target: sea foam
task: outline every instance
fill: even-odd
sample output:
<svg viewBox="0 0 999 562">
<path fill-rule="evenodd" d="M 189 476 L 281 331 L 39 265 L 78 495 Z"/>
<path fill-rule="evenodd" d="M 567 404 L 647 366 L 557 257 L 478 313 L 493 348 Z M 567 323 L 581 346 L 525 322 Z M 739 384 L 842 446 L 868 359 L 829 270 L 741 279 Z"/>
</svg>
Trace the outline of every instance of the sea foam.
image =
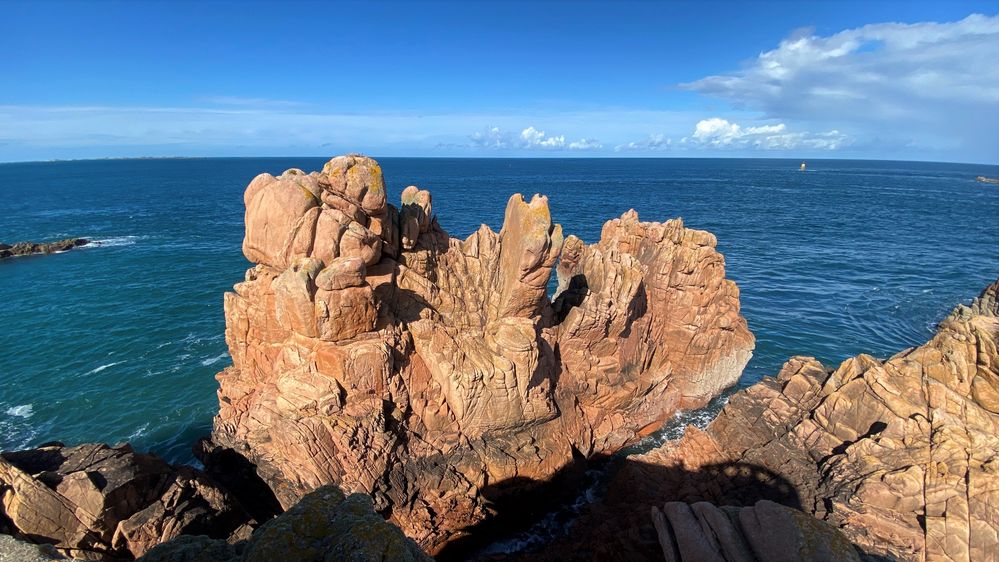
<svg viewBox="0 0 999 562">
<path fill-rule="evenodd" d="M 25 404 L 6 409 L 6 413 L 8 416 L 12 416 L 24 418 L 30 418 L 33 414 L 33 404 Z"/>
<path fill-rule="evenodd" d="M 209 366 L 229 357 L 229 353 L 223 353 L 215 357 L 209 358 L 201 361 L 201 365 L 205 366 Z"/>
<path fill-rule="evenodd" d="M 145 237 L 133 236 L 122 236 L 118 237 L 113 237 L 102 239 L 96 239 L 92 240 L 83 247 L 105 247 L 126 246 L 135 244 L 135 241 Z"/>
<path fill-rule="evenodd" d="M 85 373 L 84 376 L 98 373 L 107 369 L 125 362 L 126 361 L 117 361 L 119 362 L 114 362 L 102 365 L 99 366 Z"/>
</svg>

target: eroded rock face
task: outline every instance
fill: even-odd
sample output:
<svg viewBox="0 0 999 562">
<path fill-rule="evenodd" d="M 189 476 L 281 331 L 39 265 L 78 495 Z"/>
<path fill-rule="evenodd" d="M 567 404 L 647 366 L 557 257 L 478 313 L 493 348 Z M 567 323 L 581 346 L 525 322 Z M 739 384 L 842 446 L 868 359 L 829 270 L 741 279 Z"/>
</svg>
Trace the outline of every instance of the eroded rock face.
<svg viewBox="0 0 999 562">
<path fill-rule="evenodd" d="M 490 492 L 545 480 L 578 457 L 611 452 L 654 428 L 678 408 L 699 406 L 738 379 L 755 343 L 739 313 L 738 289 L 724 277 L 724 262 L 710 234 L 684 228 L 680 220 L 643 224 L 633 211 L 606 224 L 600 243 L 588 247 L 574 236 L 564 240 L 560 226 L 552 221 L 546 197 L 511 196 L 499 234 L 484 226 L 464 240 L 451 239 L 434 220 L 431 194 L 412 185 L 403 191 L 399 211 L 387 203 L 380 167 L 368 157 L 334 157 L 321 172 L 258 176 L 247 189 L 245 255 L 257 264 L 225 299 L 226 337 L 235 365 L 218 374 L 220 406 L 213 434 L 214 444 L 237 451 L 251 461 L 286 509 L 317 487 L 330 483 L 374 497 L 375 507 L 431 552 L 487 514 Z M 557 263 L 561 291 L 553 307 L 545 290 Z"/>
<path fill-rule="evenodd" d="M 928 342 L 883 361 L 864 355 L 846 360 L 836 370 L 828 370 L 811 357 L 792 357 L 775 379 L 767 379 L 734 396 L 705 432 L 689 427 L 683 438 L 630 460 L 610 486 L 617 506 L 599 508 L 578 527 L 592 536 L 613 536 L 632 516 L 629 506 L 658 505 L 663 501 L 704 502 L 746 506 L 761 495 L 801 509 L 843 531 L 849 540 L 870 554 L 902 560 L 993 561 L 999 551 L 999 397 L 999 284 L 997 280 L 970 306 L 958 306 Z M 633 537 L 623 542 L 641 543 Z"/>
<path fill-rule="evenodd" d="M 249 534 L 253 520 L 234 499 L 206 475 L 190 467 L 175 467 L 152 455 L 136 453 L 127 445 L 112 447 L 101 444 L 88 444 L 75 447 L 53 445 L 31 450 L 0 453 L 0 517 L 9 520 L 15 534 L 33 542 L 51 544 L 73 558 L 110 560 L 132 559 L 159 543 L 182 534 L 204 534 L 222 538 L 239 538 Z"/>
</svg>

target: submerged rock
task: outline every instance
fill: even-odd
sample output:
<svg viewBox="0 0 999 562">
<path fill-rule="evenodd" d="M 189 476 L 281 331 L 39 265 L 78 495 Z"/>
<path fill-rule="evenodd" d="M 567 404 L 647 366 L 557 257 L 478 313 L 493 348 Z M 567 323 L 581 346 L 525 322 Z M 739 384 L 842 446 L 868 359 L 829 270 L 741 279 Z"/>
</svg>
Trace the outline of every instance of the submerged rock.
<svg viewBox="0 0 999 562">
<path fill-rule="evenodd" d="M 660 559 L 648 510 L 667 501 L 696 502 L 746 506 L 764 498 L 795 507 L 839 529 L 867 555 L 889 559 L 957 561 L 995 560 L 999 543 L 999 284 L 996 280 L 969 306 L 959 305 L 939 326 L 936 335 L 922 346 L 903 351 L 885 361 L 862 355 L 846 360 L 836 370 L 828 370 L 812 357 L 790 358 L 779 374 L 732 396 L 727 405 L 705 431 L 688 426 L 683 438 L 629 459 L 610 483 L 605 499 L 576 524 L 570 537 L 546 551 L 549 557 L 566 557 L 580 537 L 602 546 L 602 552 L 625 553 L 629 559 Z"/>
<path fill-rule="evenodd" d="M 392 561 L 404 562 L 431 561 L 415 543 L 374 511 L 370 497 L 360 494 L 346 496 L 333 485 L 320 488 L 304 497 L 300 502 L 283 514 L 261 526 L 249 539 L 230 544 L 225 541 L 201 536 L 183 536 L 154 548 L 139 560 L 143 562 L 273 562 L 286 560 L 298 562 L 317 562 L 332 561 L 371 562 Z"/>
<path fill-rule="evenodd" d="M 48 243 L 20 242 L 12 245 L 0 243 L 0 259 L 22 256 L 41 254 L 48 254 L 66 251 L 87 244 L 91 241 L 83 238 L 70 238 Z"/>
<path fill-rule="evenodd" d="M 110 560 L 129 559 L 144 553 L 153 546 L 181 534 L 206 534 L 221 538 L 238 538 L 248 535 L 254 522 L 240 505 L 206 475 L 190 467 L 170 465 L 153 455 L 136 453 L 127 445 L 111 447 L 103 444 L 89 444 L 72 447 L 53 444 L 26 451 L 0 453 L 0 519 L 7 519 L 16 535 L 32 542 L 50 544 L 73 558 Z"/>
<path fill-rule="evenodd" d="M 320 172 L 287 171 L 279 177 L 260 175 L 246 189 L 245 257 L 257 263 L 225 298 L 226 337 L 234 365 L 218 374 L 220 407 L 212 437 L 214 449 L 229 449 L 246 457 L 285 509 L 325 483 L 372 495 L 375 507 L 431 552 L 492 514 L 492 501 L 547 481 L 578 459 L 612 452 L 653 430 L 678 409 L 701 406 L 738 379 L 755 343 L 739 310 L 738 288 L 724 276 L 724 261 L 711 234 L 685 228 L 680 220 L 655 223 L 640 222 L 634 210 L 606 224 L 600 242 L 587 246 L 552 221 L 546 197 L 511 196 L 500 233 L 483 226 L 465 240 L 451 239 L 434 218 L 431 194 L 412 185 L 402 193 L 400 209 L 388 204 L 380 166 L 369 157 L 349 156 L 333 158 Z M 553 269 L 557 269 L 559 294 L 553 305 L 546 289 Z"/>
</svg>

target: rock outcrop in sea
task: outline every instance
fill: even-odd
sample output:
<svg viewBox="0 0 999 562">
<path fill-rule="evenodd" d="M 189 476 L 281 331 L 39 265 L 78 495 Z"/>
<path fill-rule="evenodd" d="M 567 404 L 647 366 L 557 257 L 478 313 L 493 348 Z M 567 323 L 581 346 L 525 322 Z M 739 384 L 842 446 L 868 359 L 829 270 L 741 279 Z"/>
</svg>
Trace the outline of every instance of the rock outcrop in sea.
<svg viewBox="0 0 999 562">
<path fill-rule="evenodd" d="M 70 238 L 48 243 L 20 242 L 12 245 L 8 244 L 0 243 L 0 259 L 30 255 L 47 254 L 62 252 L 88 244 L 90 241 L 83 238 Z"/>
<path fill-rule="evenodd" d="M 849 359 L 831 371 L 809 356 L 789 359 L 779 374 L 734 395 L 705 432 L 689 426 L 681 439 L 628 459 L 610 482 L 603 501 L 591 507 L 568 536 L 538 555 L 538 559 L 619 556 L 632 560 L 661 560 L 661 516 L 648 514 L 666 502 L 706 502 L 729 506 L 750 506 L 762 498 L 797 508 L 842 531 L 870 559 L 965 562 L 995 560 L 999 553 L 999 279 L 968 306 L 960 305 L 939 325 L 936 335 L 924 344 L 882 361 L 865 354 Z M 713 517 L 683 518 L 694 529 L 715 539 L 708 541 L 713 561 L 743 559 L 724 555 L 728 535 L 713 530 Z"/>
<path fill-rule="evenodd" d="M 431 553 L 491 514 L 490 502 L 547 481 L 578 460 L 612 452 L 652 431 L 681 408 L 698 408 L 738 380 L 755 344 L 739 309 L 738 288 L 724 276 L 724 261 L 710 233 L 685 228 L 681 221 L 641 222 L 634 210 L 606 223 L 598 243 L 587 245 L 553 222 L 545 196 L 511 196 L 499 233 L 483 226 L 463 241 L 449 237 L 436 220 L 430 192 L 411 185 L 403 190 L 399 208 L 389 204 L 381 169 L 373 159 L 346 155 L 329 161 L 321 172 L 286 171 L 278 177 L 262 173 L 247 187 L 244 255 L 256 264 L 225 298 L 226 338 L 234 364 L 218 375 L 220 408 L 209 448 L 234 451 L 248 459 L 285 509 L 326 483 L 372 495 L 375 507 Z M 559 286 L 553 302 L 547 293 L 553 269 Z"/>
</svg>

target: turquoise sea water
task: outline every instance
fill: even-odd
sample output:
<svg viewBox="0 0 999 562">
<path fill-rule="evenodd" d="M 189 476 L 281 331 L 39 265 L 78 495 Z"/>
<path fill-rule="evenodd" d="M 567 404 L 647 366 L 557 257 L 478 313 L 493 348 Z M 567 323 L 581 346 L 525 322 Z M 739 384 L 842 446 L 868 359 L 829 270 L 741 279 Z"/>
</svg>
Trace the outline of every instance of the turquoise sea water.
<svg viewBox="0 0 999 562">
<path fill-rule="evenodd" d="M 440 224 L 454 236 L 466 237 L 482 222 L 499 229 L 508 196 L 514 192 L 548 194 L 554 219 L 589 243 L 597 239 L 603 222 L 635 207 L 644 221 L 682 216 L 687 226 L 713 231 L 726 258 L 728 275 L 740 285 L 744 314 L 757 338 L 757 350 L 740 384 L 747 385 L 775 372 L 790 354 L 813 355 L 831 365 L 862 351 L 883 357 L 926 340 L 936 322 L 957 302 L 968 300 L 999 275 L 999 187 L 974 182 L 975 175 L 998 176 L 999 166 L 866 161 L 810 161 L 807 173 L 797 171 L 799 161 L 694 159 L 383 159 L 382 163 L 393 203 L 407 184 L 431 189 Z M 222 294 L 241 278 L 249 263 L 241 256 L 243 188 L 258 172 L 321 168 L 325 158 L 263 158 L 94 161 L 0 164 L 0 242 L 43 241 L 81 235 L 104 243 L 54 256 L 21 258 L 0 263 L 0 449 L 27 447 L 51 440 L 70 442 L 127 440 L 177 461 L 191 461 L 190 445 L 209 431 L 216 404 L 214 374 L 230 362 L 223 337 Z"/>
</svg>

